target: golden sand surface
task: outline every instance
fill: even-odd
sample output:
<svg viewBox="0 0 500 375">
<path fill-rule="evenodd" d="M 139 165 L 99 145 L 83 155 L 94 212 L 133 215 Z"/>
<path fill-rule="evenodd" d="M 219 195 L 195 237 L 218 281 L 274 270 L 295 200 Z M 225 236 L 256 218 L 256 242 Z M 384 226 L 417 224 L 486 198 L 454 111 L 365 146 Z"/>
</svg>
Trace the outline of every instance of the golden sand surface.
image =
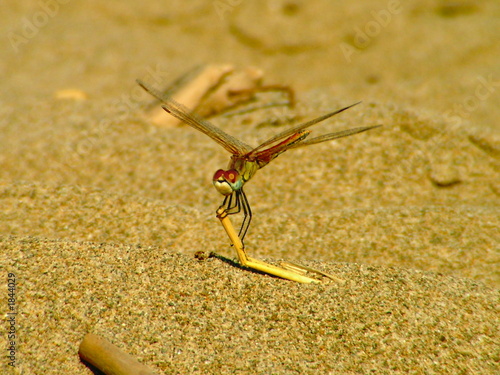
<svg viewBox="0 0 500 375">
<path fill-rule="evenodd" d="M 3 89 L 0 93 L 0 258 L 2 310 L 8 318 L 7 274 L 16 275 L 16 367 L 9 366 L 3 352 L 0 367 L 7 374 L 92 374 L 78 357 L 78 345 L 88 331 L 101 335 L 161 374 L 348 374 L 355 373 L 496 374 L 499 369 L 500 202 L 499 51 L 498 44 L 500 4 L 496 0 L 482 1 L 300 1 L 84 2 L 50 0 L 17 2 L 2 7 L 0 66 Z M 256 145 L 287 127 L 361 100 L 361 104 L 313 128 L 313 135 L 357 126 L 384 125 L 363 134 L 285 153 L 257 174 L 245 188 L 254 216 L 245 244 L 249 255 L 269 261 L 292 260 L 347 279 L 347 284 L 302 285 L 241 269 L 214 212 L 223 200 L 210 183 L 215 170 L 225 167 L 230 155 L 208 137 L 188 127 L 158 128 L 143 118 L 143 108 L 151 100 L 135 83 L 136 77 L 163 86 L 200 63 L 225 63 L 263 68 L 266 82 L 291 85 L 297 93 L 297 108 L 265 108 L 236 116 L 215 116 L 209 120 L 250 145 Z M 198 250 L 218 255 L 199 261 L 193 256 Z M 2 350 L 8 347 L 7 332 L 1 331 Z"/>
</svg>

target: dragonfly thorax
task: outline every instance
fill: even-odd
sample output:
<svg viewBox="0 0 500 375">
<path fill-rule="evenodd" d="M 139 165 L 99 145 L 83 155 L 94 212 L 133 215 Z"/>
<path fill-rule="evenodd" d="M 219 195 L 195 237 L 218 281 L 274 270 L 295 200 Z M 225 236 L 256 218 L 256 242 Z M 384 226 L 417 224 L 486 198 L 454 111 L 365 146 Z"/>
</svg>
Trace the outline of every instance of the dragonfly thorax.
<svg viewBox="0 0 500 375">
<path fill-rule="evenodd" d="M 218 192 L 225 196 L 229 195 L 238 190 L 243 186 L 243 180 L 240 175 L 238 171 L 232 169 L 225 171 L 221 169 L 214 174 L 213 183 L 215 187 Z"/>
</svg>

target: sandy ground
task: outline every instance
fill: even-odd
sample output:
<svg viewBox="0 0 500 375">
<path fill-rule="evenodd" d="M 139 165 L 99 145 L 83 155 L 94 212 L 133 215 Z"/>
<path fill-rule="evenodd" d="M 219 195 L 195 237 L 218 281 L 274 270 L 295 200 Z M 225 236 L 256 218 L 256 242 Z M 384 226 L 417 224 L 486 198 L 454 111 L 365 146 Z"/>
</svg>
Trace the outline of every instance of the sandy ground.
<svg viewBox="0 0 500 375">
<path fill-rule="evenodd" d="M 0 93 L 0 261 L 4 314 L 8 314 L 7 291 L 8 273 L 16 275 L 16 368 L 2 355 L 2 371 L 15 374 L 92 374 L 78 358 L 78 345 L 88 331 L 105 337 L 159 373 L 348 374 L 352 373 L 493 374 L 499 371 L 500 150 L 498 41 L 500 6 L 497 1 L 381 1 L 361 2 L 320 1 L 106 2 L 48 1 L 15 3 L 2 7 L 0 66 L 3 89 Z M 297 108 L 267 108 L 234 117 L 215 116 L 211 121 L 253 146 L 297 121 L 303 121 L 360 100 L 364 103 L 313 129 L 316 133 L 381 123 L 384 127 L 333 142 L 287 152 L 257 173 L 245 189 L 255 216 L 245 242 L 251 256 L 274 262 L 285 259 L 309 265 L 348 280 L 346 284 L 302 285 L 241 269 L 214 212 L 223 199 L 211 186 L 212 172 L 226 165 L 229 155 L 209 138 L 185 126 L 171 129 L 158 128 L 143 118 L 143 107 L 150 99 L 135 85 L 135 78 L 165 85 L 196 64 L 224 62 L 240 66 L 254 65 L 266 70 L 266 82 L 291 85 L 297 93 Z M 86 98 L 61 99 L 56 94 L 71 88 Z M 196 251 L 219 254 L 203 261 L 193 258 Z M 2 331 L 2 350 L 8 346 L 7 332 Z"/>
</svg>

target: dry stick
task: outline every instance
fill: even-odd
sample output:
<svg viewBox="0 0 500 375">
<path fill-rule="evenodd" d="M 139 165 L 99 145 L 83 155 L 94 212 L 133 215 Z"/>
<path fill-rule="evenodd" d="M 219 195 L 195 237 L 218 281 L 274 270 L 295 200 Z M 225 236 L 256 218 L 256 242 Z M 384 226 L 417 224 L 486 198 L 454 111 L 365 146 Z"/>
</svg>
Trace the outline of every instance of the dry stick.
<svg viewBox="0 0 500 375">
<path fill-rule="evenodd" d="M 237 252 L 239 260 L 242 266 L 254 269 L 269 274 L 293 281 L 304 283 L 322 283 L 320 281 L 289 270 L 278 267 L 259 260 L 248 257 L 245 252 L 241 241 L 228 217 L 227 213 L 223 207 L 221 207 L 216 212 L 219 219 Z"/>
<path fill-rule="evenodd" d="M 291 270 L 298 273 L 304 274 L 308 272 L 314 273 L 328 278 L 340 284 L 345 284 L 345 280 L 319 270 L 317 270 L 307 266 L 297 264 L 293 262 L 288 261 L 286 262 L 281 262 L 281 265 L 286 269 Z"/>
<path fill-rule="evenodd" d="M 103 338 L 94 334 L 90 333 L 85 336 L 80 345 L 79 352 L 81 359 L 95 367 L 107 375 L 158 375 L 146 366 L 138 362 L 134 357 L 129 354 L 124 352 Z"/>
</svg>

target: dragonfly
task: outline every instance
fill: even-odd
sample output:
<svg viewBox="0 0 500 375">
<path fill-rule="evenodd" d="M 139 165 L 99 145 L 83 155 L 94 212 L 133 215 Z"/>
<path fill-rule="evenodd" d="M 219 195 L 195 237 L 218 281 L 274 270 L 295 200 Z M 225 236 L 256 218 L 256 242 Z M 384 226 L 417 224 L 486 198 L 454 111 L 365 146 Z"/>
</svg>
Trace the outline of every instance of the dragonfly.
<svg viewBox="0 0 500 375">
<path fill-rule="evenodd" d="M 242 243 L 250 225 L 252 213 L 249 203 L 244 191 L 245 184 L 261 169 L 285 151 L 316 144 L 364 132 L 382 126 L 380 125 L 358 127 L 326 134 L 312 138 L 308 138 L 311 132 L 309 128 L 329 118 L 347 110 L 360 103 L 355 103 L 285 130 L 262 143 L 255 148 L 230 135 L 168 96 L 149 86 L 140 80 L 136 80 L 138 84 L 149 93 L 162 102 L 162 108 L 167 112 L 188 125 L 208 136 L 232 154 L 227 169 L 218 169 L 213 176 L 213 184 L 218 192 L 224 196 L 224 201 L 217 212 L 223 211 L 227 215 L 237 214 L 243 211 L 243 219 L 238 235 Z"/>
</svg>

